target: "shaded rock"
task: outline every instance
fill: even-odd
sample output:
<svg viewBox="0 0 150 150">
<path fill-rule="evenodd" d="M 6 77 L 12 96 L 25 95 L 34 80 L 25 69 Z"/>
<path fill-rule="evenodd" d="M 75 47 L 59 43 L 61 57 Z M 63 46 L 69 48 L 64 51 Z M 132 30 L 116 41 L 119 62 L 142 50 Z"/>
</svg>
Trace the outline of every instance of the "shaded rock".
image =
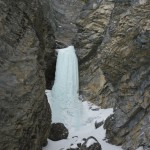
<svg viewBox="0 0 150 150">
<path fill-rule="evenodd" d="M 97 141 L 97 139 L 91 136 L 92 137 L 90 137 L 86 139 L 85 138 L 80 142 L 82 143 L 79 143 L 71 144 L 70 148 L 66 150 L 102 150 L 101 147 L 100 143 Z"/>
<path fill-rule="evenodd" d="M 58 41 L 66 45 L 70 45 L 72 40 L 72 39 L 77 31 L 77 26 L 76 28 L 75 22 L 79 15 L 81 10 L 85 3 L 81 0 L 67 0 L 63 1 L 57 0 L 50 0 L 51 4 L 51 13 L 53 17 L 51 20 L 55 33 L 57 41 Z"/>
<path fill-rule="evenodd" d="M 53 44 L 53 32 L 52 28 L 48 19 L 50 16 L 49 11 L 49 1 L 45 0 L 41 1 L 33 0 L 29 1 L 25 0 L 13 1 L 5 0 L 1 0 L 0 3 L 0 104 L 0 150 L 41 150 L 43 145 L 46 145 L 47 139 L 49 132 L 51 124 L 51 113 L 49 104 L 45 95 L 45 63 L 44 58 L 46 49 L 52 51 L 51 47 Z"/>
<path fill-rule="evenodd" d="M 75 38 L 74 39 L 74 44 L 77 50 L 77 53 L 79 58 L 80 80 L 80 92 L 83 96 L 83 99 L 89 100 L 93 102 L 98 105 L 102 106 L 104 108 L 109 107 L 113 107 L 114 105 L 115 98 L 111 96 L 110 98 L 109 96 L 114 90 L 114 89 L 111 84 L 112 83 L 108 83 L 103 71 L 102 70 L 99 65 L 99 59 L 97 58 L 98 54 L 98 48 L 101 44 L 105 37 L 107 28 L 109 25 L 111 17 L 112 12 L 114 8 L 114 2 L 102 1 L 97 1 L 97 7 L 94 9 L 89 9 L 89 5 L 94 5 L 95 1 L 90 1 L 87 5 L 81 12 L 80 18 L 77 21 L 78 32 Z M 87 15 L 83 17 L 83 13 Z"/>
<path fill-rule="evenodd" d="M 45 141 L 42 145 L 42 147 L 43 147 L 47 146 L 48 142 L 46 139 Z"/>
<path fill-rule="evenodd" d="M 100 143 L 97 141 L 97 139 L 91 136 L 92 137 L 87 138 L 86 140 L 82 145 L 80 149 L 83 150 L 102 150 Z"/>
<path fill-rule="evenodd" d="M 69 133 L 68 130 L 64 125 L 65 124 L 59 123 L 53 123 L 51 126 L 51 128 L 49 138 L 50 139 L 54 141 L 62 140 L 63 139 L 67 139 Z"/>
<path fill-rule="evenodd" d="M 65 44 L 58 41 L 56 41 L 56 49 L 60 49 L 65 48 L 68 46 L 66 45 Z"/>
<path fill-rule="evenodd" d="M 45 54 L 44 61 L 45 59 L 45 69 L 46 67 L 45 71 L 46 85 L 46 89 L 52 89 L 52 87 L 54 83 L 55 73 L 56 65 L 56 61 L 55 48 L 54 50 L 55 45 L 53 45 L 52 49 L 51 47 L 52 51 L 49 50 L 51 49 L 47 49 L 46 53 Z"/>
<path fill-rule="evenodd" d="M 96 120 L 95 125 L 95 127 L 96 129 L 100 127 L 104 124 L 104 121 L 98 122 Z"/>
<path fill-rule="evenodd" d="M 134 7 L 129 7 L 127 12 L 124 12 L 119 20 L 119 16 L 114 17 L 117 23 L 112 35 L 113 36 L 108 43 L 104 44 L 104 46 L 101 55 L 105 57 L 101 66 L 102 69 L 107 72 L 107 76 L 108 80 L 112 83 L 115 89 L 117 96 L 116 100 L 115 113 L 113 117 L 108 120 L 106 127 L 106 137 L 114 144 L 123 144 L 123 149 L 136 149 L 137 147 L 146 143 L 148 144 L 150 130 L 149 132 L 147 128 L 150 121 L 148 116 L 150 113 L 150 103 L 146 102 L 150 98 L 148 92 L 150 88 L 150 74 L 149 76 L 150 67 L 149 69 L 150 61 L 148 52 L 150 46 L 149 42 L 143 44 L 143 41 L 146 42 L 146 40 L 139 40 L 141 36 L 141 39 L 147 37 L 146 39 L 150 41 L 150 28 L 146 25 L 147 23 L 148 11 L 150 7 L 150 3 L 148 1 L 147 4 Z M 111 47 L 114 51 L 114 52 L 107 50 Z M 136 25 L 141 17 L 142 21 Z M 107 59 L 105 58 L 113 60 L 111 61 L 105 60 Z M 124 35 L 119 34 L 121 33 L 125 33 Z M 116 42 L 113 41 L 117 38 Z M 118 45 L 117 49 L 114 48 Z M 127 44 L 130 42 L 130 45 Z M 114 45 L 114 47 L 110 46 Z"/>
<path fill-rule="evenodd" d="M 143 146 L 143 149 L 146 150 L 150 150 L 150 145 L 146 145 L 148 146 Z"/>
<path fill-rule="evenodd" d="M 150 120 L 149 116 L 150 112 L 150 60 L 149 50 L 150 46 L 150 25 L 149 21 L 150 7 L 150 1 L 145 0 L 141 1 L 129 0 L 119 0 L 113 1 L 103 0 L 95 10 L 90 10 L 85 8 L 84 12 L 87 11 L 87 13 L 84 13 L 84 17 L 80 16 L 80 18 L 77 22 L 78 28 L 78 32 L 74 41 L 75 46 L 78 51 L 80 70 L 80 90 L 84 99 L 92 101 L 103 108 L 114 107 L 114 115 L 108 118 L 105 125 L 106 129 L 106 136 L 109 141 L 114 144 L 119 145 L 123 144 L 123 149 L 135 149 L 141 145 L 149 146 L 150 136 L 150 127 L 149 129 Z"/>
<path fill-rule="evenodd" d="M 45 54 L 44 58 L 45 62 L 45 69 L 46 67 L 45 71 L 46 85 L 46 89 L 51 89 L 53 85 L 55 75 L 56 59 L 55 51 L 56 47 L 56 43 L 53 30 L 50 30 L 48 33 L 48 37 L 46 38 L 50 39 L 45 41 L 47 46 L 45 48 Z M 48 11 L 50 11 L 49 9 Z"/>
</svg>

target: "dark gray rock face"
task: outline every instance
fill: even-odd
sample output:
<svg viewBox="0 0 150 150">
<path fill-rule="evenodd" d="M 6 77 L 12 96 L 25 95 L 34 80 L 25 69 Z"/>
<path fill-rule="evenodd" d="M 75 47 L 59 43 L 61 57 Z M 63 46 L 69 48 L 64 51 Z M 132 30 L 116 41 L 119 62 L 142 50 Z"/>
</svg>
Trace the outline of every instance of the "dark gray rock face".
<svg viewBox="0 0 150 150">
<path fill-rule="evenodd" d="M 89 1 L 89 3 L 84 8 L 83 12 L 81 12 L 81 14 L 80 18 L 77 22 L 78 29 L 78 33 L 75 38 L 74 43 L 78 51 L 77 51 L 79 59 L 80 79 L 80 94 L 82 94 L 84 99 L 90 100 L 91 101 L 103 107 L 110 107 L 114 106 L 114 104 L 115 98 L 109 95 L 113 93 L 114 89 L 111 83 L 107 81 L 103 71 L 102 70 L 99 65 L 98 53 L 98 49 L 107 33 L 106 32 L 107 28 L 109 25 L 111 17 L 112 12 L 114 8 L 114 2 L 108 1 L 100 1 L 96 3 Z M 97 6 L 92 9 L 88 10 L 90 6 L 95 4 Z"/>
<path fill-rule="evenodd" d="M 67 128 L 63 125 L 65 124 L 59 123 L 53 123 L 51 126 L 51 128 L 49 138 L 54 141 L 62 140 L 63 139 L 67 139 L 69 133 Z"/>
<path fill-rule="evenodd" d="M 70 45 L 71 43 L 71 41 L 77 31 L 77 29 L 75 23 L 76 20 L 80 14 L 80 12 L 82 8 L 85 3 L 81 0 L 50 0 L 51 4 L 51 14 L 53 15 L 51 21 L 53 25 L 53 27 L 55 31 L 56 40 L 60 42 L 65 44 L 66 45 Z"/>
<path fill-rule="evenodd" d="M 80 65 L 80 90 L 84 97 L 84 98 L 104 107 L 108 107 L 113 106 L 115 111 L 113 116 L 106 121 L 105 128 L 107 129 L 106 136 L 111 143 L 119 145 L 123 144 L 123 149 L 127 150 L 130 149 L 135 149 L 139 146 L 143 145 L 147 148 L 149 146 L 150 136 L 150 96 L 150 24 L 149 20 L 150 8 L 150 1 L 146 0 L 142 0 L 136 1 L 132 0 L 118 1 L 113 1 L 103 0 L 95 10 L 85 13 L 86 17 L 81 16 L 77 23 L 79 29 L 75 41 L 75 46 L 78 50 L 79 61 Z"/>
<path fill-rule="evenodd" d="M 83 150 L 102 150 L 100 143 L 98 142 L 96 138 L 92 137 L 87 138 L 86 140 L 82 145 L 80 149 Z"/>
<path fill-rule="evenodd" d="M 51 116 L 50 107 L 44 92 L 45 88 L 45 77 L 44 73 L 45 69 L 45 64 L 44 59 L 45 51 L 52 51 L 53 39 L 52 33 L 52 29 L 48 21 L 47 21 L 50 16 L 48 12 L 49 9 L 48 6 L 49 1 L 45 0 L 41 1 L 35 0 L 1 0 L 0 3 L 0 150 L 41 150 L 42 145 L 44 145 L 49 134 L 50 127 L 51 121 Z"/>
<path fill-rule="evenodd" d="M 86 139 L 85 138 L 81 141 L 83 141 L 82 145 L 81 143 L 77 143 L 77 145 L 76 146 L 72 144 L 69 149 L 66 150 L 102 150 L 100 143 L 99 143 L 95 137 L 91 136 Z"/>
<path fill-rule="evenodd" d="M 104 121 L 98 122 L 96 120 L 95 125 L 95 127 L 96 129 L 100 127 L 104 124 Z"/>
<path fill-rule="evenodd" d="M 46 85 L 46 89 L 51 89 L 53 85 L 55 75 L 56 63 L 56 56 L 55 51 L 56 43 L 55 43 L 53 30 L 51 30 L 51 32 L 48 39 L 50 40 L 47 41 L 47 45 L 48 45 L 45 49 L 45 55 L 44 59 L 46 63 L 45 66 L 46 70 L 45 71 Z M 50 27 L 49 29 L 51 29 Z"/>
</svg>

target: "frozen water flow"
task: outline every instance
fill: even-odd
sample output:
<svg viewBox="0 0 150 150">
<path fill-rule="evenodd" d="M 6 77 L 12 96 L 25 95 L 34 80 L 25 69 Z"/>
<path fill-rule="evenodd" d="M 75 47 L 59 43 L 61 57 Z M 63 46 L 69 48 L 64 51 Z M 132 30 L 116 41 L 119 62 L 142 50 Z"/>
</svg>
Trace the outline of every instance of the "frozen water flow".
<svg viewBox="0 0 150 150">
<path fill-rule="evenodd" d="M 52 91 L 46 90 L 47 97 L 52 109 L 52 121 L 55 122 L 60 122 L 64 123 L 69 130 L 69 134 L 68 139 L 58 141 L 54 141 L 48 140 L 48 145 L 42 149 L 45 150 L 59 150 L 63 149 L 65 150 L 69 148 L 76 148 L 78 143 L 84 143 L 83 138 L 88 138 L 89 136 L 93 136 L 98 140 L 101 145 L 103 150 L 122 150 L 122 148 L 110 144 L 105 141 L 105 134 L 106 132 L 102 126 L 97 129 L 95 127 L 95 122 L 99 122 L 104 121 L 109 115 L 113 114 L 113 109 L 101 109 L 97 106 L 87 101 L 83 102 L 79 101 L 78 92 L 79 87 L 78 72 L 78 65 L 77 58 L 75 54 L 75 50 L 73 46 L 69 46 L 68 48 L 62 49 L 57 50 L 58 53 L 56 69 L 54 87 L 53 85 Z M 86 146 L 90 146 L 94 141 L 93 140 L 89 140 Z M 79 98 L 82 99 L 82 97 Z"/>
<path fill-rule="evenodd" d="M 60 122 L 64 123 L 67 127 L 72 126 L 73 126 L 76 128 L 78 128 L 80 126 L 81 122 L 80 117 L 81 119 L 82 113 L 81 102 L 79 101 L 78 96 L 79 85 L 78 68 L 78 63 L 77 58 L 75 52 L 74 46 L 69 46 L 69 47 L 62 49 L 58 49 L 56 50 L 58 54 L 57 56 L 57 60 L 55 76 L 55 80 L 54 85 L 52 89 L 51 97 L 52 113 L 53 111 L 52 117 L 52 121 L 55 122 Z"/>
</svg>

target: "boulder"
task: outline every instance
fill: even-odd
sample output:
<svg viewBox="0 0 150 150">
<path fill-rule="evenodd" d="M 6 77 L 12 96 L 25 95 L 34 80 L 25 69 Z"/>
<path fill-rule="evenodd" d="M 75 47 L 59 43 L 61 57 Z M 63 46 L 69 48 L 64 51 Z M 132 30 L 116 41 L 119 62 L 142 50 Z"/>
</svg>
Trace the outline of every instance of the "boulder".
<svg viewBox="0 0 150 150">
<path fill-rule="evenodd" d="M 92 136 L 86 139 L 85 138 L 80 142 L 82 143 L 79 143 L 71 144 L 70 148 L 66 150 L 102 150 L 101 147 L 100 143 L 99 143 L 95 137 Z"/>
<path fill-rule="evenodd" d="M 68 130 L 64 125 L 65 124 L 59 123 L 53 123 L 51 126 L 51 128 L 49 138 L 50 139 L 54 141 L 58 141 L 63 139 L 67 139 L 69 133 Z"/>
<path fill-rule="evenodd" d="M 80 149 L 81 150 L 102 150 L 100 143 L 97 141 L 97 139 L 91 136 L 92 137 L 87 138 L 86 140 L 82 145 Z"/>
</svg>

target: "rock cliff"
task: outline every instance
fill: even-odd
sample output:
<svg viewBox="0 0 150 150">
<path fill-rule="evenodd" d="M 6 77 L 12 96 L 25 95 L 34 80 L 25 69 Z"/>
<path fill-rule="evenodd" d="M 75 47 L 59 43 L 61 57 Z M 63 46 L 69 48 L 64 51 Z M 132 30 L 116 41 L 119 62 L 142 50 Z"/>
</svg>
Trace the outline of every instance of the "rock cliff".
<svg viewBox="0 0 150 150">
<path fill-rule="evenodd" d="M 0 3 L 0 103 L 0 149 L 5 150 L 40 150 L 42 145 L 46 144 L 46 140 L 49 134 L 51 121 L 51 117 L 50 108 L 44 93 L 45 87 L 50 88 L 54 79 L 55 63 L 55 56 L 54 51 L 55 43 L 54 34 L 52 28 L 54 29 L 58 46 L 62 47 L 72 42 L 72 37 L 76 48 L 79 59 L 80 71 L 80 94 L 82 94 L 84 99 L 89 100 L 104 108 L 110 107 L 114 107 L 114 114 L 107 119 L 105 125 L 107 137 L 111 143 L 118 145 L 123 145 L 124 150 L 134 150 L 139 146 L 144 146 L 145 150 L 149 148 L 150 134 L 150 41 L 150 0 L 89 0 L 85 1 L 77 0 L 45 0 L 41 1 L 37 0 L 14 0 L 1 0 Z"/>
<path fill-rule="evenodd" d="M 51 114 L 49 105 L 47 99 L 45 95 L 45 74 L 44 74 L 46 65 L 44 61 L 45 53 L 49 53 L 52 57 L 54 52 L 52 52 L 52 48 L 54 44 L 54 39 L 52 29 L 49 22 L 50 15 L 49 8 L 49 1 L 47 0 L 37 1 L 39 0 L 1 0 L 0 3 L 0 150 L 41 150 L 42 145 L 46 144 L 46 140 L 49 134 L 50 127 L 51 121 Z"/>
<path fill-rule="evenodd" d="M 80 92 L 84 97 L 84 99 L 90 100 L 104 108 L 109 107 L 114 107 L 114 115 L 109 118 L 106 122 L 105 127 L 107 130 L 107 137 L 111 143 L 119 145 L 123 144 L 123 148 L 126 150 L 135 150 L 138 146 L 143 145 L 145 149 L 149 146 L 150 136 L 150 84 L 150 17 L 149 19 L 150 11 L 150 1 L 142 0 L 137 1 L 131 0 L 117 0 L 113 1 L 107 0 L 103 0 L 96 4 L 91 1 L 89 1 L 81 13 L 80 18 L 77 22 L 78 30 L 74 43 L 78 51 L 80 70 Z M 93 6 L 93 9 L 89 10 L 89 6 Z"/>
<path fill-rule="evenodd" d="M 52 20 L 51 18 L 52 25 L 55 31 L 56 40 L 66 45 L 70 45 L 71 43 L 71 41 L 77 31 L 76 25 L 75 24 L 76 20 L 80 14 L 80 12 L 85 3 L 81 0 L 50 0 L 51 4 L 51 8 Z"/>
<path fill-rule="evenodd" d="M 112 107 L 114 104 L 114 100 L 111 96 L 111 101 L 109 96 L 114 90 L 111 83 L 107 81 L 102 70 L 99 65 L 99 60 L 98 55 L 99 47 L 102 43 L 107 33 L 106 32 L 109 25 L 112 12 L 114 8 L 114 2 L 104 1 L 100 1 L 93 3 L 93 1 L 89 1 L 85 7 L 84 5 L 84 9 L 81 13 L 80 18 L 77 22 L 78 30 L 78 32 L 75 38 L 74 43 L 78 51 L 77 51 L 79 59 L 80 71 L 80 94 L 82 94 L 84 98 L 104 107 Z"/>
</svg>

